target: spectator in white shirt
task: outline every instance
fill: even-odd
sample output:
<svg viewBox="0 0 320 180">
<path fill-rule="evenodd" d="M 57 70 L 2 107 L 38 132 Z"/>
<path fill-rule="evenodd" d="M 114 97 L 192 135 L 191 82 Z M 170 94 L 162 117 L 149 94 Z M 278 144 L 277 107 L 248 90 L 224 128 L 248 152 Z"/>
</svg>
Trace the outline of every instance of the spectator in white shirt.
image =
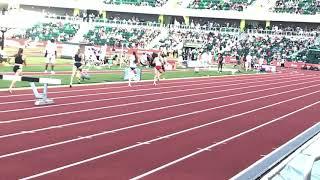
<svg viewBox="0 0 320 180">
<path fill-rule="evenodd" d="M 45 52 L 46 62 L 45 69 L 45 73 L 47 73 L 48 66 L 50 63 L 51 67 L 51 74 L 54 74 L 54 67 L 57 54 L 57 47 L 55 43 L 55 40 L 53 39 L 51 39 L 50 42 L 47 43 Z"/>
</svg>

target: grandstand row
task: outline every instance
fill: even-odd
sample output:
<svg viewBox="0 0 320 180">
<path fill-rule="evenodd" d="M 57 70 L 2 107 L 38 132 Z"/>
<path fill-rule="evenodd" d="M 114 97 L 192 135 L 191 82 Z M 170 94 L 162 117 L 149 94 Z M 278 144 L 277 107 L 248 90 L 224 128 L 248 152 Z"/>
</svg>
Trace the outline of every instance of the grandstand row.
<svg viewBox="0 0 320 180">
<path fill-rule="evenodd" d="M 127 12 L 109 12 L 105 11 L 72 9 L 59 7 L 55 8 L 48 8 L 38 5 L 36 1 L 33 5 L 22 5 L 18 12 L 14 10 L 8 11 L 6 6 L 3 9 L 4 18 L 9 16 L 32 12 L 35 19 L 29 22 L 21 23 L 24 27 L 14 28 L 6 33 L 6 38 L 16 40 L 21 39 L 38 42 L 47 41 L 53 38 L 60 42 L 83 42 L 99 46 L 105 45 L 114 47 L 148 49 L 161 48 L 168 52 L 176 51 L 179 57 L 183 57 L 183 48 L 185 44 L 191 43 L 197 46 L 198 55 L 206 51 L 214 52 L 221 52 L 225 55 L 246 54 L 250 53 L 256 57 L 262 56 L 266 59 L 277 59 L 284 58 L 289 61 L 295 60 L 308 61 L 312 63 L 317 62 L 314 49 L 317 49 L 319 25 L 315 22 L 294 22 L 297 20 L 292 18 L 293 22 L 287 21 L 254 20 L 234 19 L 220 17 L 218 18 L 201 17 L 179 16 L 152 14 L 148 15 Z M 159 1 L 101 1 L 102 4 L 120 7 L 122 6 L 134 9 L 144 8 L 145 6 L 153 8 L 166 8 L 181 7 L 196 9 L 200 12 L 204 9 L 211 10 L 217 10 L 218 12 L 239 11 L 240 5 L 242 14 L 263 13 L 263 11 L 274 12 L 280 16 L 284 12 L 272 11 L 275 9 L 284 9 L 288 8 L 284 4 L 290 4 L 290 6 L 297 6 L 306 4 L 314 9 L 308 9 L 309 14 L 317 14 L 318 1 L 304 2 L 306 1 L 291 1 L 282 4 L 278 1 L 273 2 L 273 6 L 268 5 L 268 9 L 264 9 L 263 1 L 206 1 L 202 0 L 200 1 L 191 1 L 186 6 L 185 2 Z M 5 21 L 9 26 L 14 24 Z M 297 13 L 289 11 L 285 13 Z M 56 6 L 59 6 L 59 0 Z"/>
<path fill-rule="evenodd" d="M 320 57 L 320 0 L 80 0 L 0 0 L 0 130 L 0 174 L 0 179 L 133 179 L 232 179 L 236 180 L 255 179 L 273 180 L 284 179 L 320 179 L 320 113 L 319 85 Z M 43 86 L 43 93 L 36 90 L 39 85 Z M 79 86 L 72 83 L 77 79 Z"/>
</svg>

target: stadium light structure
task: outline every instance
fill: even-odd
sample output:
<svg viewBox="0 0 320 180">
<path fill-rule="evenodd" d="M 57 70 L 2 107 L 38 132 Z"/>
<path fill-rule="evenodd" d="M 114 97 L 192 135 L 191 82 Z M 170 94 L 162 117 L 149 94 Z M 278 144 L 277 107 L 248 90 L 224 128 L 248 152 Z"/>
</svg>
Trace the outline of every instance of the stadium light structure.
<svg viewBox="0 0 320 180">
<path fill-rule="evenodd" d="M 5 34 L 8 30 L 8 28 L 4 27 L 0 27 L 0 30 L 2 34 L 1 39 L 1 50 L 5 49 L 4 48 Z"/>
</svg>

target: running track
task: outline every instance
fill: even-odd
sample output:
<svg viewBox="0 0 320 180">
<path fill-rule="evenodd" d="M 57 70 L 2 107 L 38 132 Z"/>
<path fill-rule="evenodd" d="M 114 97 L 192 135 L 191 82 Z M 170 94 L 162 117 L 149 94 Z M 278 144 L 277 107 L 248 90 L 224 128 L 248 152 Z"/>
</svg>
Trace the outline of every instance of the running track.
<svg viewBox="0 0 320 180">
<path fill-rule="evenodd" d="M 152 82 L 141 82 L 128 89 L 127 84 L 116 84 L 85 86 L 70 88 L 51 88 L 49 96 L 55 99 L 56 105 L 38 107 L 33 106 L 33 97 L 30 90 L 17 91 L 12 95 L 0 91 L 0 179 L 109 179 L 185 179 L 228 179 L 319 121 L 320 111 L 320 80 L 318 72 L 293 73 L 285 72 L 276 74 L 187 79 L 164 81 L 157 87 L 151 86 Z"/>
</svg>

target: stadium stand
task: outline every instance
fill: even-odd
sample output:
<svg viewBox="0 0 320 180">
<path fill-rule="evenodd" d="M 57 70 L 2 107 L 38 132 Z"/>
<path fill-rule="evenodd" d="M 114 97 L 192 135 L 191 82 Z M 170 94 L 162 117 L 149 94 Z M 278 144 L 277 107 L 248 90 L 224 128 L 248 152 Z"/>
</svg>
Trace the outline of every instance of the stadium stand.
<svg viewBox="0 0 320 180">
<path fill-rule="evenodd" d="M 73 56 L 72 48 L 85 44 L 88 48 L 90 55 L 96 55 L 92 61 L 85 61 L 86 67 L 83 72 L 87 72 L 89 65 L 100 66 L 116 64 L 122 65 L 128 62 L 130 51 L 133 49 L 138 51 L 140 60 L 144 58 L 149 61 L 148 55 L 153 52 L 170 55 L 166 61 L 187 61 L 195 62 L 195 72 L 198 64 L 203 67 L 210 67 L 202 64 L 202 57 L 216 61 L 218 53 L 222 53 L 225 59 L 232 58 L 243 62 L 246 56 L 251 56 L 254 63 L 262 59 L 265 66 L 271 65 L 276 69 L 274 62 L 293 61 L 288 63 L 295 65 L 294 71 L 288 68 L 284 69 L 281 66 L 281 73 L 289 71 L 290 75 L 287 79 L 289 84 L 289 77 L 297 75 L 297 78 L 308 76 L 307 83 L 313 84 L 316 77 L 297 70 L 298 64 L 302 64 L 299 68 L 316 71 L 320 71 L 320 21 L 317 15 L 320 11 L 320 0 L 94 0 L 90 1 L 84 0 L 43 0 L 34 5 L 21 0 L 23 10 L 3 9 L 0 17 L 1 23 L 11 25 L 15 23 L 4 23 L 4 20 L 11 21 L 10 17 L 1 17 L 9 15 L 16 16 L 21 13 L 22 21 L 30 21 L 30 25 L 24 24 L 19 17 L 17 22 L 21 22 L 21 26 L 11 28 L 17 30 L 6 33 L 7 43 L 15 48 L 22 46 L 31 51 L 41 52 L 44 46 L 44 42 L 53 38 L 57 40 L 60 50 L 68 51 Z M 262 154 L 264 162 L 252 171 L 250 169 L 239 176 L 249 174 L 243 178 L 234 179 L 254 179 L 251 173 L 254 173 L 257 178 L 270 171 L 270 158 L 272 161 L 272 165 L 279 164 L 281 160 L 294 152 L 301 161 L 291 161 L 287 159 L 279 171 L 266 177 L 282 178 L 283 173 L 291 177 L 296 174 L 302 174 L 299 167 L 305 165 L 306 159 L 310 158 L 309 154 L 297 153 L 304 152 L 306 148 L 300 149 L 306 141 L 317 134 L 317 142 L 315 150 L 318 169 L 316 175 L 320 177 L 319 168 L 320 126 L 319 122 L 313 130 L 303 134 L 303 138 L 298 138 L 292 141 L 295 145 L 288 144 L 268 155 Z M 39 78 L 30 78 L 21 77 L 18 81 L 29 81 L 36 99 L 35 105 L 43 105 L 53 103 L 47 96 L 47 84 L 53 84 L 61 85 L 61 82 L 45 78 L 45 82 Z M 39 93 L 36 89 L 34 82 L 44 83 L 44 93 Z M 0 51 L 0 62 L 9 60 L 5 53 Z M 0 75 L 0 79 L 11 80 L 16 77 L 5 75 Z M 48 7 L 42 3 L 51 1 L 53 6 Z M 237 66 L 228 64 L 236 73 Z M 177 67 L 193 67 L 181 63 Z M 215 64 L 211 60 L 210 64 L 216 72 Z M 252 64 L 258 70 L 252 73 L 260 73 L 260 69 Z M 21 133 L 34 133 L 31 131 L 21 131 Z M 36 10 L 36 15 L 29 13 Z M 309 120 L 301 118 L 304 123 Z M 205 151 L 212 151 L 206 147 Z M 29 14 L 28 18 L 23 16 Z M 297 179 L 298 176 L 291 179 Z"/>
<path fill-rule="evenodd" d="M 199 51 L 208 50 L 215 52 L 222 52 L 226 55 L 232 55 L 236 52 L 243 54 L 250 53 L 259 56 L 269 57 L 269 59 L 279 59 L 284 58 L 288 60 L 305 60 L 310 46 L 314 45 L 316 36 L 318 36 L 319 28 L 318 24 L 311 24 L 278 22 L 274 22 L 266 27 L 265 24 L 258 23 L 254 24 L 248 23 L 241 27 L 240 21 L 233 19 L 224 19 L 202 18 L 191 17 L 188 23 L 182 17 L 176 25 L 176 17 L 173 17 L 164 24 L 157 23 L 157 17 L 143 19 L 145 18 L 140 14 L 128 14 L 108 12 L 108 15 L 103 17 L 101 12 L 85 11 L 81 11 L 78 15 L 70 16 L 61 16 L 46 14 L 47 20 L 39 23 L 28 29 L 25 34 L 16 37 L 42 41 L 54 38 L 61 42 L 70 41 L 74 42 L 75 39 L 82 40 L 95 45 L 106 45 L 115 47 L 144 48 L 160 47 L 165 48 L 168 52 L 178 51 L 180 57 L 182 54 L 182 49 L 185 43 L 196 43 L 199 48 Z M 225 2 L 204 0 L 191 0 L 188 8 L 205 9 L 215 9 L 214 2 L 223 10 L 236 10 L 239 5 L 246 7 L 255 2 L 246 0 Z M 138 6 L 142 6 L 147 5 L 152 7 L 161 1 L 117 1 L 107 0 L 103 3 L 124 5 L 131 4 Z M 89 22 L 82 19 L 89 16 Z M 222 8 L 226 3 L 229 8 Z M 81 28 L 85 23 L 88 28 Z M 83 38 L 74 38 L 71 40 L 74 36 Z M 169 33 L 162 33 L 167 30 Z"/>
<path fill-rule="evenodd" d="M 106 4 L 114 4 L 119 5 L 124 4 L 128 5 L 141 6 L 145 6 L 160 7 L 164 5 L 167 1 L 168 0 L 104 0 L 103 2 Z"/>
<path fill-rule="evenodd" d="M 194 0 L 192 4 L 190 4 L 189 8 L 202 9 L 221 10 L 230 10 L 243 11 L 249 5 L 254 1 L 250 0 L 233 0 L 229 1 L 211 0 Z"/>
<path fill-rule="evenodd" d="M 147 28 L 140 28 L 126 27 L 128 28 L 121 27 L 99 26 L 95 26 L 94 29 L 90 29 L 88 33 L 84 35 L 85 39 L 90 43 L 98 45 L 102 45 L 106 44 L 110 46 L 122 47 L 123 44 L 126 47 L 135 47 L 144 48 L 146 44 L 147 44 L 159 34 L 160 32 L 159 30 Z"/>
<path fill-rule="evenodd" d="M 61 22 L 59 23 L 53 23 L 49 22 L 51 23 L 41 23 L 37 24 L 31 28 L 26 31 L 25 37 L 29 39 L 36 40 L 44 41 L 49 40 L 53 38 L 57 39 L 59 41 L 64 42 L 69 40 L 75 35 L 79 28 L 80 28 L 78 24 L 66 23 Z"/>
<path fill-rule="evenodd" d="M 281 13 L 286 13 L 305 14 L 311 14 L 313 15 L 320 12 L 320 1 L 318 0 L 293 0 L 291 1 L 277 0 L 276 3 L 275 7 L 273 8 L 274 12 Z"/>
<path fill-rule="evenodd" d="M 192 20 L 190 26 L 182 25 L 170 25 L 164 28 L 169 31 L 158 42 L 154 43 L 152 47 L 157 48 L 161 47 L 165 49 L 169 52 L 179 52 L 177 56 L 182 56 L 182 49 L 185 43 L 190 43 L 197 44 L 199 53 L 208 50 L 213 52 L 221 52 L 225 55 L 234 55 L 236 52 L 241 55 L 251 53 L 255 60 L 261 56 L 265 57 L 268 61 L 284 58 L 289 61 L 306 60 L 307 54 L 309 47 L 314 45 L 318 27 L 307 28 L 307 27 L 279 25 L 271 27 L 271 30 L 265 30 L 259 27 L 254 27 L 242 32 L 238 26 L 232 22 L 220 24 L 214 21 L 200 22 Z M 160 35 L 161 29 L 158 28 L 158 24 L 143 23 L 136 19 L 132 19 L 126 20 L 118 18 L 108 19 L 98 18 L 93 21 L 94 26 L 89 29 L 82 35 L 87 43 L 98 45 L 106 45 L 114 47 L 143 48 L 149 47 L 150 42 Z M 40 23 L 27 30 L 26 34 L 18 36 L 28 38 L 34 40 L 46 40 L 54 38 L 61 42 L 70 40 L 77 32 L 81 24 L 73 24 L 61 19 L 59 24 L 52 23 Z"/>
<path fill-rule="evenodd" d="M 200 49 L 223 53 L 225 55 L 232 55 L 236 53 L 242 55 L 250 53 L 255 59 L 261 56 L 265 57 L 269 61 L 275 59 L 279 59 L 284 58 L 290 60 L 295 60 L 292 56 L 299 52 L 307 50 L 315 41 L 315 37 L 312 36 L 308 37 L 301 36 L 293 37 L 288 37 L 275 35 L 271 35 L 243 33 L 226 31 L 222 32 L 214 31 L 216 32 L 200 30 L 197 31 L 193 30 L 188 30 L 174 29 L 169 31 L 169 36 L 161 41 L 161 46 L 166 48 L 170 51 L 176 50 L 180 43 L 184 44 L 187 43 L 199 44 Z"/>
</svg>

